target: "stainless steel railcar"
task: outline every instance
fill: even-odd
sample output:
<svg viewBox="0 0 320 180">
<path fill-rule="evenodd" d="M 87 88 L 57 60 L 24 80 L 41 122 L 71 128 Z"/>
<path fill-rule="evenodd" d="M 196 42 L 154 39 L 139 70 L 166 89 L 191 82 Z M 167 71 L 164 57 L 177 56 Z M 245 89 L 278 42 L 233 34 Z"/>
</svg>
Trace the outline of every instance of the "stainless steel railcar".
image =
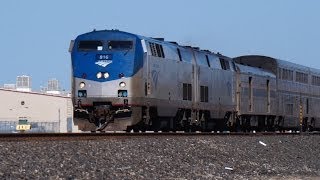
<svg viewBox="0 0 320 180">
<path fill-rule="evenodd" d="M 277 129 L 282 130 L 300 130 L 304 131 L 309 130 L 315 130 L 320 128 L 320 98 L 320 70 L 303 66 L 286 61 L 263 56 L 250 55 L 234 58 L 234 61 L 238 64 L 242 66 L 258 68 L 270 72 L 277 76 L 266 75 L 269 77 L 258 80 L 256 76 L 249 73 L 244 73 L 248 75 L 242 75 L 242 81 L 237 84 L 242 87 L 239 88 L 237 93 L 241 94 L 238 100 L 242 102 L 237 106 L 240 122 L 248 129 L 260 125 L 261 128 L 266 129 L 273 130 Z M 265 89 L 266 91 L 257 90 L 256 87 L 260 89 Z M 245 92 L 247 87 L 251 93 Z M 256 97 L 252 94 L 256 94 Z"/>
<path fill-rule="evenodd" d="M 173 42 L 168 42 L 158 38 L 150 38 L 116 30 L 105 30 L 103 31 L 95 31 L 80 35 L 72 42 L 70 50 L 72 59 L 72 90 L 75 113 L 74 120 L 80 129 L 85 131 L 108 130 L 144 131 L 149 130 L 175 131 L 179 130 L 190 131 L 199 130 L 203 131 L 230 130 L 257 130 L 294 129 L 298 128 L 295 103 L 284 103 L 284 98 L 296 98 L 296 93 L 300 94 L 300 99 L 308 102 L 307 111 L 308 116 L 304 116 L 305 124 L 309 129 L 317 127 L 318 115 L 310 107 L 312 103 L 316 103 L 318 95 L 312 94 L 308 91 L 301 91 L 305 85 L 292 81 L 292 85 L 299 89 L 299 93 L 293 89 L 284 90 L 284 84 L 291 83 L 282 79 L 282 69 L 286 62 L 263 56 L 244 56 L 232 59 L 217 53 L 202 50 L 198 48 L 183 46 Z M 313 93 L 320 88 L 312 84 Z M 312 78 L 318 73 L 314 71 Z M 280 109 L 285 106 L 286 110 Z M 308 71 L 310 77 L 312 73 Z"/>
</svg>

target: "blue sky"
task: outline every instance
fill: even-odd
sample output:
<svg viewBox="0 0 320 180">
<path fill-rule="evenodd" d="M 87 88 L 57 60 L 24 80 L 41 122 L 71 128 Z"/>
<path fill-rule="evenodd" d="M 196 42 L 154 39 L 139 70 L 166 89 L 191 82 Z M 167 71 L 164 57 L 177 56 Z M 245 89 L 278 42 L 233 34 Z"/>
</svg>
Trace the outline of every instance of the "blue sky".
<svg viewBox="0 0 320 180">
<path fill-rule="evenodd" d="M 117 29 L 151 37 L 163 37 L 167 40 L 186 45 L 198 46 L 203 49 L 207 49 L 233 57 L 241 55 L 252 54 L 265 55 L 320 69 L 320 22 L 320 1 L 312 0 L 307 1 L 297 0 L 223 0 L 219 1 L 213 0 L 203 0 L 199 1 L 189 0 L 163 0 L 159 1 L 151 0 L 93 0 L 89 1 L 79 0 L 55 1 L 31 0 L 26 1 L 18 0 L 0 1 L 0 50 L 1 54 L 0 59 L 2 63 L 0 70 L 0 87 L 5 83 L 15 83 L 16 75 L 30 75 L 32 79 L 32 89 L 39 90 L 40 85 L 45 86 L 48 79 L 53 77 L 59 80 L 63 89 L 70 90 L 70 57 L 68 50 L 70 40 L 75 39 L 77 35 L 96 29 Z"/>
</svg>

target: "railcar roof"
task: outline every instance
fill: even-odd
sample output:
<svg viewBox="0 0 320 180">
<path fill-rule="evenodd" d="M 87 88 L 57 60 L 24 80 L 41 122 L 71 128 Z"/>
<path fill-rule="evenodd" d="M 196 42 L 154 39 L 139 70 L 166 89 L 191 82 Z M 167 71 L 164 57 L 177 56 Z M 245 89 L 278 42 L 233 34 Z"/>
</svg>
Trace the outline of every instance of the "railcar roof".
<svg viewBox="0 0 320 180">
<path fill-rule="evenodd" d="M 247 66 L 255 67 L 264 69 L 273 73 L 276 74 L 277 70 L 277 60 L 271 57 L 264 56 L 258 55 L 244 55 L 246 56 L 241 56 L 233 58 L 236 63 L 241 64 Z"/>
<path fill-rule="evenodd" d="M 289 61 L 278 59 L 277 58 L 277 63 L 279 67 L 283 67 L 291 69 L 298 69 L 304 71 L 308 71 L 309 67 L 302 65 L 294 63 Z"/>
<path fill-rule="evenodd" d="M 241 73 L 245 73 L 257 75 L 269 77 L 275 78 L 277 76 L 273 73 L 268 71 L 261 68 L 247 66 L 245 65 L 237 64 L 238 67 Z"/>
<path fill-rule="evenodd" d="M 278 68 L 280 67 L 282 68 L 286 68 L 292 70 L 298 70 L 302 71 L 307 72 L 311 71 L 311 73 L 320 74 L 320 70 L 318 69 L 312 68 L 302 65 L 298 64 L 288 61 L 274 58 L 266 56 L 258 55 L 244 55 L 246 56 L 242 56 L 236 57 L 234 58 L 235 62 L 240 63 L 238 64 L 248 65 L 250 66 L 262 68 L 274 72 L 272 73 L 276 73 Z"/>
<path fill-rule="evenodd" d="M 288 69 L 300 71 L 308 73 L 320 75 L 320 69 L 309 67 L 302 65 L 298 64 L 288 61 L 277 59 L 278 66 L 284 68 L 288 68 Z"/>
</svg>

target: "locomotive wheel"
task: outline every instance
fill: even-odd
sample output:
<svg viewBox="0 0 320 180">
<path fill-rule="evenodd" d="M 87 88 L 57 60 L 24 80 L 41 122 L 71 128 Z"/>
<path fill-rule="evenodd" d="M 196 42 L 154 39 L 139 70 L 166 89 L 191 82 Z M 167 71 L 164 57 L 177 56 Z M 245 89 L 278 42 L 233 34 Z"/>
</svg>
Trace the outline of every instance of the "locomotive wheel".
<svg viewBox="0 0 320 180">
<path fill-rule="evenodd" d="M 138 126 L 134 126 L 136 127 L 133 127 L 133 132 L 138 133 L 139 131 L 139 130 Z"/>
<path fill-rule="evenodd" d="M 143 132 L 146 132 L 147 128 L 148 130 L 147 125 L 141 125 L 140 129 L 142 133 Z"/>
<path fill-rule="evenodd" d="M 124 130 L 128 133 L 131 132 L 132 128 L 131 126 L 127 126 L 126 130 Z"/>
</svg>

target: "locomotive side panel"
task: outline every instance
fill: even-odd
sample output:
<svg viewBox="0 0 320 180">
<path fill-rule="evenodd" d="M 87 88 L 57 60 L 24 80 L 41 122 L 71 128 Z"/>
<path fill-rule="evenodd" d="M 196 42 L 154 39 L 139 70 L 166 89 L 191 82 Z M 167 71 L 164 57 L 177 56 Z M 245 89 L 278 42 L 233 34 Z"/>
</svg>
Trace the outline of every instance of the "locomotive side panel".
<svg viewBox="0 0 320 180">
<path fill-rule="evenodd" d="M 229 111 L 231 111 L 229 112 L 235 111 L 235 103 L 233 100 L 233 94 L 236 92 L 234 91 L 233 76 L 234 72 L 229 71 L 227 70 L 215 69 L 211 74 L 211 88 L 212 90 L 210 94 L 212 97 L 212 101 L 215 110 L 212 115 L 215 118 L 221 118 L 226 115 L 224 114 Z"/>
<path fill-rule="evenodd" d="M 144 65 L 144 69 L 149 72 L 144 73 L 147 77 L 143 78 L 146 79 L 149 88 L 147 96 L 148 101 L 152 106 L 157 107 L 157 112 L 159 116 L 171 117 L 175 116 L 178 108 L 185 107 L 191 107 L 192 101 L 183 99 L 183 84 L 193 84 L 192 69 L 191 58 L 190 62 L 184 61 L 179 60 L 175 51 L 176 47 L 160 43 L 162 42 L 153 42 L 149 40 L 147 43 L 147 48 L 149 53 L 147 56 L 147 61 Z M 152 53 L 154 46 L 161 47 L 164 53 L 159 57 L 155 57 L 155 54 Z M 185 56 L 184 51 L 180 52 Z"/>
<path fill-rule="evenodd" d="M 234 99 L 235 93 L 234 89 L 235 85 L 233 79 L 234 71 L 229 65 L 229 69 L 223 70 L 220 63 L 219 57 L 212 55 L 207 54 L 204 50 L 204 52 L 196 52 L 196 56 L 199 69 L 199 81 L 198 90 L 199 108 L 202 109 L 208 110 L 211 112 L 210 117 L 217 119 L 221 119 L 225 116 L 227 112 L 231 112 L 235 111 L 235 104 Z"/>
</svg>

